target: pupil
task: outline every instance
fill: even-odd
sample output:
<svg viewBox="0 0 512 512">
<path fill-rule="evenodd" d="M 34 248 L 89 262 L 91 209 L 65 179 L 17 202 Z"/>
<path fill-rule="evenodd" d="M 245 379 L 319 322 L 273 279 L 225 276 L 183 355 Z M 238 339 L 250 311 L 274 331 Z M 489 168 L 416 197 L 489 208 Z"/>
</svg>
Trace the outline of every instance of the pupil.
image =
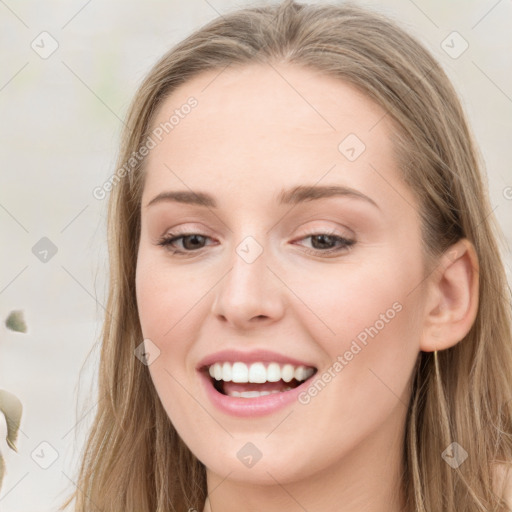
<svg viewBox="0 0 512 512">
<path fill-rule="evenodd" d="M 316 235 L 312 237 L 312 241 L 314 242 L 316 240 L 322 240 L 320 243 L 320 248 L 324 248 L 325 246 L 325 242 L 326 238 L 328 240 L 327 245 L 330 247 L 332 240 L 332 236 L 326 235 Z M 313 243 L 313 245 L 314 247 L 315 243 Z"/>
<path fill-rule="evenodd" d="M 204 237 L 200 235 L 190 235 L 188 236 L 183 238 L 183 244 L 185 248 L 190 249 L 197 249 L 197 242 L 199 239 L 199 244 L 201 244 L 201 239 L 205 238 Z M 192 243 L 190 248 L 186 246 L 191 244 L 189 244 L 187 244 L 187 241 L 192 239 L 196 241 Z"/>
</svg>

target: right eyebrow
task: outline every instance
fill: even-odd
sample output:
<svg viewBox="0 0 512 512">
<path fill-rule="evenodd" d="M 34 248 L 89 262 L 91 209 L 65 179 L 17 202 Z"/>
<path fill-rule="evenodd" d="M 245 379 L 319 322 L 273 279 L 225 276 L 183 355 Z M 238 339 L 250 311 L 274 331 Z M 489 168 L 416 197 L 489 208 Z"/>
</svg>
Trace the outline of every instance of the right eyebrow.
<svg viewBox="0 0 512 512">
<path fill-rule="evenodd" d="M 216 200 L 209 194 L 205 192 L 181 191 L 165 191 L 154 197 L 146 206 L 146 208 L 154 204 L 162 202 L 176 202 L 196 205 L 208 207 L 217 208 Z"/>
</svg>

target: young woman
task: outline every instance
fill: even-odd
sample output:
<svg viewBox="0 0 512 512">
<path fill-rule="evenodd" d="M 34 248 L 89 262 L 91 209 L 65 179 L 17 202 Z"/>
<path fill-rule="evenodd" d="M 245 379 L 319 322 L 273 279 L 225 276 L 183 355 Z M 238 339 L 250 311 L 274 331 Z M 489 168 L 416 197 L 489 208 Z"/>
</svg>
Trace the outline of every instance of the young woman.
<svg viewBox="0 0 512 512">
<path fill-rule="evenodd" d="M 507 472 L 512 456 L 512 347 L 509 292 L 497 242 L 498 235 L 470 132 L 457 96 L 442 69 L 418 42 L 384 17 L 353 6 L 301 5 L 287 0 L 279 5 L 241 10 L 213 21 L 168 52 L 149 73 L 136 95 L 128 117 L 117 170 L 109 182 L 109 239 L 111 282 L 103 336 L 97 416 L 87 444 L 74 498 L 78 512 L 258 511 L 417 512 L 506 511 L 511 505 Z"/>
</svg>

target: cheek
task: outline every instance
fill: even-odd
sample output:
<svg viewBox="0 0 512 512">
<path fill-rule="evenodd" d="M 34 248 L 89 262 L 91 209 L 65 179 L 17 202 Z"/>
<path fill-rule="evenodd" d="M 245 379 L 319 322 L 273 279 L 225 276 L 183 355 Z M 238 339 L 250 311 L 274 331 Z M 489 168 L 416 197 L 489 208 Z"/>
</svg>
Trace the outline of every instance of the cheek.
<svg viewBox="0 0 512 512">
<path fill-rule="evenodd" d="M 162 341 L 176 339 L 181 331 L 190 325 L 193 309 L 199 305 L 201 297 L 205 294 L 205 284 L 200 286 L 201 280 L 188 274 L 184 278 L 184 273 L 178 268 L 169 269 L 162 260 L 160 256 L 155 257 L 140 251 L 138 260 L 136 278 L 136 293 L 139 316 L 144 337 Z"/>
<path fill-rule="evenodd" d="M 182 386 L 186 383 L 194 382 L 194 386 L 198 386 L 196 371 L 191 356 L 194 343 L 200 338 L 202 322 L 199 318 L 204 319 L 208 312 L 208 292 L 214 285 L 215 279 L 203 273 L 182 270 L 176 266 L 170 267 L 164 256 L 145 250 L 140 250 L 137 264 L 136 281 L 136 291 L 138 310 L 143 337 L 152 341 L 160 349 L 159 357 L 148 367 L 156 389 L 173 423 L 179 425 L 184 411 L 188 411 L 190 406 L 190 398 L 187 391 L 197 395 L 197 389 L 190 389 L 190 384 L 186 384 L 186 391 Z"/>
<path fill-rule="evenodd" d="M 170 272 L 159 258 L 141 251 L 138 258 L 136 278 L 136 293 L 139 316 L 144 338 L 149 338 L 160 349 L 160 354 L 148 368 L 155 388 L 170 419 L 177 430 L 181 432 L 194 432 L 205 428 L 199 424 L 204 415 L 201 409 L 190 397 L 189 392 L 196 396 L 197 390 L 190 387 L 191 378 L 195 377 L 195 371 L 187 362 L 187 356 L 198 334 L 199 325 L 194 316 L 201 306 L 200 298 L 206 294 L 204 290 L 198 289 L 200 281 L 194 282 L 184 278 L 184 274 L 174 269 Z M 194 439 L 185 439 L 194 445 Z"/>
<path fill-rule="evenodd" d="M 315 339 L 323 339 L 331 347 L 335 347 L 337 339 L 340 343 L 354 338 L 376 323 L 379 331 L 403 328 L 408 316 L 399 311 L 410 310 L 416 308 L 417 295 L 410 293 L 421 279 L 421 268 L 413 260 L 407 261 L 394 257 L 395 261 L 384 262 L 381 254 L 381 260 L 362 263 L 334 265 L 314 271 L 314 279 L 295 278 L 291 275 L 287 281 L 298 297 L 302 298 L 306 306 L 305 315 L 301 315 L 301 322 L 308 322 L 308 327 L 315 330 Z"/>
<path fill-rule="evenodd" d="M 397 395 L 406 392 L 407 383 L 418 354 L 421 329 L 421 298 L 418 290 L 412 293 L 422 276 L 421 259 L 393 254 L 387 259 L 383 256 L 379 261 L 353 266 L 341 266 L 335 270 L 315 273 L 315 280 L 296 282 L 294 290 L 299 297 L 304 297 L 309 310 L 299 317 L 303 327 L 323 350 L 325 357 L 325 368 L 337 377 L 343 375 L 335 381 L 360 404 L 366 404 L 373 397 L 388 393 L 393 398 L 386 386 L 397 391 Z M 326 380 L 333 380 L 327 375 Z"/>
<path fill-rule="evenodd" d="M 193 303 L 193 287 L 183 287 L 176 272 L 166 272 L 164 267 L 156 259 L 141 251 L 138 258 L 136 277 L 136 294 L 139 317 L 144 340 L 149 339 L 159 349 L 159 355 L 148 368 L 156 390 L 168 414 L 170 410 L 167 400 L 171 398 L 173 402 L 179 395 L 179 390 L 175 384 L 183 381 L 185 374 L 185 361 L 187 350 L 187 340 L 191 339 L 186 327 L 188 318 L 187 313 Z"/>
<path fill-rule="evenodd" d="M 315 280 L 316 287 L 306 295 L 306 287 L 296 292 L 300 297 L 307 297 L 312 301 L 307 303 L 322 321 L 309 313 L 306 327 L 325 354 L 325 363 L 310 386 L 299 398 L 299 406 L 304 413 L 301 425 L 305 432 L 311 430 L 323 432 L 323 438 L 312 441 L 315 451 L 325 452 L 326 439 L 336 444 L 340 432 L 347 434 L 339 450 L 349 449 L 352 442 L 356 444 L 394 413 L 402 414 L 408 399 L 410 377 L 419 351 L 418 328 L 419 322 L 417 295 L 411 292 L 422 270 L 412 262 L 406 267 L 399 261 L 386 266 L 386 272 L 382 272 L 375 266 L 353 268 L 344 272 L 335 280 Z M 337 457 L 334 451 L 325 457 Z M 327 325 L 335 334 L 329 331 Z"/>
</svg>

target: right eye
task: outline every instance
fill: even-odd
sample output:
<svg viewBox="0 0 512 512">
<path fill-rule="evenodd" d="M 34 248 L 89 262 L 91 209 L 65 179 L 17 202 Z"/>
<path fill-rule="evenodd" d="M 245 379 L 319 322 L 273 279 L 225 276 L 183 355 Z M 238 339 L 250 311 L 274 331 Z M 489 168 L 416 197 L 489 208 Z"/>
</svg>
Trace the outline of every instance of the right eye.
<svg viewBox="0 0 512 512">
<path fill-rule="evenodd" d="M 166 248 L 173 254 L 186 254 L 200 251 L 204 247 L 203 244 L 205 240 L 211 237 L 197 233 L 168 233 L 160 238 L 157 244 Z M 174 244 L 179 241 L 181 241 L 182 248 L 176 248 Z"/>
</svg>

